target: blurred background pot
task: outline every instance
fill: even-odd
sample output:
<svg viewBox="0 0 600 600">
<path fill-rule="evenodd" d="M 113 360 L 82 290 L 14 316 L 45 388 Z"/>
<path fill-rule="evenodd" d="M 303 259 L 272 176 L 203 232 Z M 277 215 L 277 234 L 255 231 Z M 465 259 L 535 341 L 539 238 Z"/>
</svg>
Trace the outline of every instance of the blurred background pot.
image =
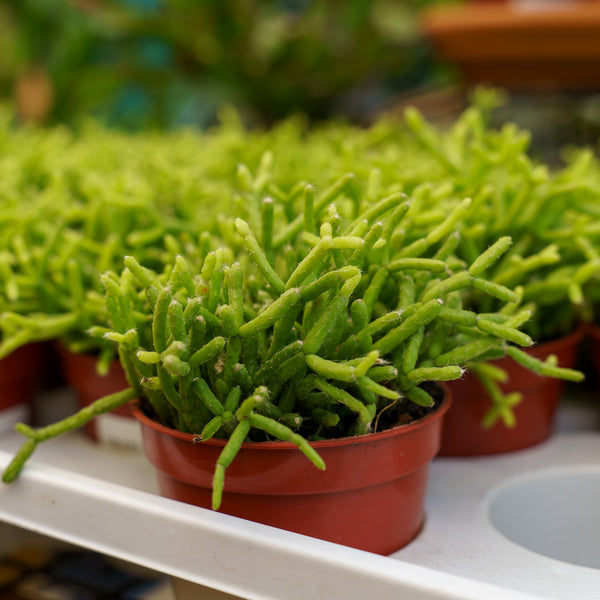
<svg viewBox="0 0 600 600">
<path fill-rule="evenodd" d="M 116 359 L 112 362 L 109 371 L 106 375 L 99 374 L 96 367 L 97 363 L 97 357 L 91 354 L 78 354 L 68 351 L 64 346 L 58 345 L 64 377 L 69 386 L 75 391 L 79 407 L 83 408 L 93 403 L 95 400 L 130 387 L 120 363 Z M 129 403 L 109 413 L 97 416 L 84 426 L 85 433 L 95 441 L 120 446 L 135 448 L 141 448 L 141 439 L 138 426 L 132 415 L 132 409 Z"/>
<path fill-rule="evenodd" d="M 42 343 L 33 343 L 19 348 L 0 361 L 0 432 L 11 430 L 16 423 L 21 421 L 30 422 L 32 413 L 34 396 L 41 386 L 45 369 L 46 346 Z"/>
<path fill-rule="evenodd" d="M 512 408 L 516 421 L 515 427 L 508 427 L 500 419 L 489 429 L 482 425 L 484 418 L 493 405 L 492 401 L 476 375 L 469 372 L 459 380 L 448 382 L 455 400 L 445 419 L 440 454 L 448 456 L 472 456 L 494 454 L 518 450 L 540 443 L 552 433 L 556 408 L 564 389 L 565 381 L 549 377 L 540 376 L 519 365 L 510 357 L 490 362 L 506 371 L 509 380 L 500 386 L 504 393 L 520 392 L 523 400 Z M 579 347 L 586 331 L 581 327 L 568 336 L 532 347 L 526 351 L 536 358 L 543 360 L 554 353 L 558 359 L 560 367 L 573 368 L 576 364 Z"/>
<path fill-rule="evenodd" d="M 442 58 L 457 65 L 467 82 L 491 84 L 516 89 L 581 89 L 598 88 L 598 79 L 595 75 L 600 64 L 600 4 L 596 2 L 539 2 L 525 0 L 514 2 L 473 2 L 434 6 L 425 11 L 422 21 L 424 31 Z"/>
</svg>

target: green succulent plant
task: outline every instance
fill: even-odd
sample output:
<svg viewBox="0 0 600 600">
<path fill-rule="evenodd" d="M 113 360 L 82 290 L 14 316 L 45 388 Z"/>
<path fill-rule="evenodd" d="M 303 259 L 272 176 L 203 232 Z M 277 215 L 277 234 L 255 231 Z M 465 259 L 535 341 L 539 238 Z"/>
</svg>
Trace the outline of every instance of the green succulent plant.
<svg viewBox="0 0 600 600">
<path fill-rule="evenodd" d="M 193 276 L 210 283 L 209 272 L 226 281 L 225 270 L 236 262 L 243 266 L 244 319 L 268 307 L 297 266 L 329 235 L 340 245 L 344 237 L 371 249 L 349 261 L 350 249 L 332 248 L 333 262 L 315 265 L 315 277 L 328 275 L 328 269 L 346 269 L 336 276 L 349 278 L 330 294 L 349 293 L 347 313 L 341 310 L 335 331 L 347 336 L 348 319 L 367 325 L 399 309 L 417 302 L 428 281 L 451 279 L 453 287 L 423 341 L 425 368 L 452 366 L 435 364 L 440 343 L 431 341 L 433 325 L 453 344 L 473 343 L 468 356 L 461 356 L 459 364 L 479 373 L 493 397 L 494 407 L 486 424 L 500 418 L 511 425 L 514 395 L 504 397 L 497 384 L 499 373 L 482 361 L 503 352 L 485 350 L 481 327 L 494 327 L 487 316 L 474 321 L 473 315 L 499 315 L 500 326 L 521 315 L 514 326 L 537 341 L 568 331 L 579 319 L 589 319 L 598 297 L 598 235 L 597 218 L 598 162 L 589 151 L 573 152 L 566 168 L 552 172 L 527 156 L 527 133 L 508 125 L 498 132 L 486 124 L 494 98 L 484 94 L 446 133 L 431 127 L 412 109 L 404 121 L 385 119 L 364 130 L 339 122 L 310 127 L 302 118 L 289 119 L 272 128 L 247 130 L 233 111 L 223 110 L 223 123 L 209 132 L 121 134 L 88 123 L 77 135 L 62 129 L 14 128 L 10 117 L 3 114 L 0 132 L 0 217 L 5 225 L 0 236 L 0 358 L 30 341 L 59 338 L 73 350 L 99 352 L 99 369 L 104 372 L 117 353 L 119 337 L 90 336 L 90 331 L 125 333 L 112 321 L 101 272 L 120 272 L 124 254 L 153 271 L 163 286 L 182 259 Z M 475 281 L 467 276 L 471 266 L 506 237 L 513 239 Z M 337 361 L 359 360 L 348 342 L 341 353 L 319 355 L 321 359 Z M 350 311 L 359 295 L 368 307 L 368 318 Z M 223 302 L 214 283 L 210 305 L 215 311 Z M 253 234 L 241 236 L 235 217 L 243 218 Z M 359 268 L 361 278 L 350 293 L 349 273 Z M 133 313 L 151 320 L 151 306 L 141 305 Z M 318 311 L 308 306 L 307 319 Z M 218 328 L 204 335 L 220 336 Z"/>
<path fill-rule="evenodd" d="M 519 329 L 530 318 L 530 311 L 519 309 L 517 293 L 485 276 L 509 249 L 512 240 L 502 237 L 467 265 L 456 257 L 457 225 L 471 201 L 464 201 L 418 243 L 405 244 L 404 220 L 410 215 L 410 203 L 399 193 L 372 201 L 348 194 L 352 177 L 346 175 L 316 199 L 312 186 L 304 186 L 300 211 L 285 213 L 271 197 L 258 201 L 248 208 L 254 215 L 255 227 L 240 218 L 224 220 L 232 234 L 230 244 L 218 239 L 215 249 L 204 244 L 196 266 L 181 255 L 158 273 L 128 256 L 122 274 L 108 273 L 102 276 L 111 330 L 96 327 L 92 333 L 115 342 L 131 388 L 104 398 L 63 422 L 37 430 L 22 424 L 17 427 L 28 439 L 4 474 L 4 481 L 13 480 L 38 443 L 87 422 L 92 417 L 138 397 L 145 411 L 168 427 L 196 434 L 198 442 L 214 436 L 228 440 L 216 465 L 213 486 L 213 508 L 220 506 L 225 473 L 244 441 L 281 440 L 294 442 L 318 468 L 326 467 L 309 442 L 313 440 L 360 435 L 399 424 L 404 414 L 415 418 L 436 406 L 426 384 L 461 378 L 467 364 L 506 355 L 545 375 L 580 381 L 581 373 L 557 367 L 552 360 L 540 362 L 518 348 L 533 345 L 533 340 Z M 483 314 L 463 308 L 463 295 L 470 289 L 493 297 L 505 305 L 502 310 Z"/>
<path fill-rule="evenodd" d="M 593 309 L 583 289 L 600 279 L 600 262 L 596 248 L 597 240 L 592 224 L 597 214 L 598 181 L 592 175 L 596 161 L 590 152 L 581 152 L 570 160 L 567 167 L 550 172 L 545 165 L 538 164 L 528 156 L 529 134 L 508 123 L 499 132 L 488 127 L 486 111 L 473 106 L 467 110 L 449 132 L 441 133 L 432 127 L 413 109 L 407 113 L 407 123 L 424 151 L 432 160 L 429 180 L 435 179 L 437 189 L 446 188 L 445 198 L 441 201 L 435 189 L 422 189 L 419 195 L 426 210 L 439 210 L 450 201 L 450 206 L 463 196 L 471 196 L 474 202 L 461 223 L 461 238 L 456 255 L 469 262 L 500 236 L 507 235 L 513 239 L 514 245 L 488 275 L 493 281 L 517 288 L 523 304 L 531 309 L 534 314 L 524 329 L 540 342 L 568 334 L 583 320 L 590 320 Z M 466 300 L 467 304 L 486 311 L 494 308 L 493 301 L 473 293 Z"/>
</svg>

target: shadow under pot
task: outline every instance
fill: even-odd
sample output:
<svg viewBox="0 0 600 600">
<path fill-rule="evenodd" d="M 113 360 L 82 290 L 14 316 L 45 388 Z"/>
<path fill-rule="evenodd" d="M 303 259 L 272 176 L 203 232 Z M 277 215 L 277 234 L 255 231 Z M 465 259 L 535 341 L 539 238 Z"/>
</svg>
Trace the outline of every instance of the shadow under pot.
<svg viewBox="0 0 600 600">
<path fill-rule="evenodd" d="M 440 454 L 446 456 L 473 456 L 495 454 L 519 450 L 540 443 L 549 437 L 553 431 L 556 409 L 565 387 L 565 381 L 535 374 L 517 363 L 510 357 L 489 361 L 507 372 L 508 380 L 499 386 L 504 393 L 518 392 L 522 394 L 522 399 L 513 409 L 516 421 L 514 427 L 508 427 L 500 419 L 492 426 L 486 429 L 482 424 L 484 418 L 493 405 L 492 401 L 476 375 L 468 371 L 460 380 L 448 382 L 455 400 L 444 421 Z M 567 368 L 575 368 L 579 347 L 584 335 L 583 326 L 567 336 L 526 349 L 527 353 L 542 361 L 553 354 L 557 357 L 559 366 Z"/>
<path fill-rule="evenodd" d="M 60 344 L 58 348 L 64 377 L 69 386 L 75 391 L 79 408 L 84 408 L 100 398 L 120 391 L 130 387 L 123 369 L 117 359 L 112 361 L 107 375 L 102 375 L 97 372 L 97 356 L 90 354 L 79 354 L 71 352 Z M 132 404 L 128 403 L 108 413 L 95 417 L 84 426 L 84 432 L 94 441 L 122 447 L 141 448 L 141 436 L 138 425 L 132 414 Z"/>
<path fill-rule="evenodd" d="M 0 361 L 0 432 L 5 432 L 13 429 L 14 425 L 19 422 L 30 422 L 33 409 L 33 402 L 35 395 L 42 385 L 45 371 L 45 362 L 47 355 L 47 347 L 42 343 L 32 343 L 19 348 Z"/>
<path fill-rule="evenodd" d="M 282 529 L 380 554 L 387 555 L 404 546 L 418 535 L 424 520 L 424 505 L 429 463 L 438 451 L 443 417 L 450 406 L 450 393 L 446 391 L 436 409 L 421 419 L 373 434 L 321 441 L 311 443 L 326 463 L 326 470 L 320 471 L 290 442 L 246 442 L 227 470 L 221 512 Z M 156 469 L 160 491 L 163 496 L 205 508 L 211 508 L 212 481 L 215 464 L 226 441 L 215 439 L 194 443 L 192 435 L 164 427 L 150 418 L 137 406 L 133 413 L 141 423 L 145 452 Z"/>
</svg>

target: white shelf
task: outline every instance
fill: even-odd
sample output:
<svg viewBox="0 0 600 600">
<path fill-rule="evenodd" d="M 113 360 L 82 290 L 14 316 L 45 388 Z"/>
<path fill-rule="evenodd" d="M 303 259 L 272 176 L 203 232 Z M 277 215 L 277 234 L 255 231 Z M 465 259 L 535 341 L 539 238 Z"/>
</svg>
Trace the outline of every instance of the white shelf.
<svg viewBox="0 0 600 600">
<path fill-rule="evenodd" d="M 404 597 L 416 600 L 516 600 L 529 598 L 592 599 L 600 587 L 600 570 L 574 566 L 538 555 L 511 543 L 493 528 L 486 513 L 492 489 L 523 471 L 573 463 L 597 464 L 600 460 L 600 433 L 562 431 L 537 448 L 499 457 L 462 460 L 437 458 L 432 466 L 425 529 L 414 543 L 387 558 L 279 530 L 162 498 L 157 495 L 153 469 L 141 453 L 94 445 L 78 433 L 42 444 L 16 483 L 0 486 L 0 521 L 97 551 L 216 590 L 250 599 L 297 599 L 316 598 L 348 600 L 373 596 L 380 600 Z M 5 468 L 22 438 L 11 433 L 0 438 L 0 469 Z M 584 429 L 592 427 L 588 407 L 579 419 L 576 406 L 569 409 L 566 429 Z"/>
<path fill-rule="evenodd" d="M 543 476 L 571 476 L 577 473 L 590 472 L 597 478 L 600 473 L 600 433 L 581 432 L 577 433 L 560 433 L 537 447 L 508 455 L 465 460 L 445 458 L 436 459 L 432 466 L 427 501 L 428 520 L 422 533 L 412 544 L 394 554 L 396 559 L 463 576 L 470 579 L 481 580 L 557 600 L 598 600 L 600 591 L 600 569 L 579 566 L 544 556 L 520 546 L 506 538 L 494 527 L 490 519 L 490 507 L 494 494 L 514 482 L 528 481 L 532 478 Z M 598 506 L 598 497 L 588 499 Z M 540 503 L 540 514 L 545 509 Z"/>
</svg>

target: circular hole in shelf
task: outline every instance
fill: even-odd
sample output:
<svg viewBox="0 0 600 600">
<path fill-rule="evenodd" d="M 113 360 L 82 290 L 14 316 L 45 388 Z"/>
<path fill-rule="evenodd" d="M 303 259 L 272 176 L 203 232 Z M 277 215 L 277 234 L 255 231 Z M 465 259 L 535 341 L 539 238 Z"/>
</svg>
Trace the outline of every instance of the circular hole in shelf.
<svg viewBox="0 0 600 600">
<path fill-rule="evenodd" d="M 527 549 L 551 558 L 581 566 L 600 569 L 600 465 L 581 467 L 571 467 L 533 472 L 506 484 L 492 495 L 490 505 L 490 518 L 495 528 L 511 541 Z"/>
</svg>

